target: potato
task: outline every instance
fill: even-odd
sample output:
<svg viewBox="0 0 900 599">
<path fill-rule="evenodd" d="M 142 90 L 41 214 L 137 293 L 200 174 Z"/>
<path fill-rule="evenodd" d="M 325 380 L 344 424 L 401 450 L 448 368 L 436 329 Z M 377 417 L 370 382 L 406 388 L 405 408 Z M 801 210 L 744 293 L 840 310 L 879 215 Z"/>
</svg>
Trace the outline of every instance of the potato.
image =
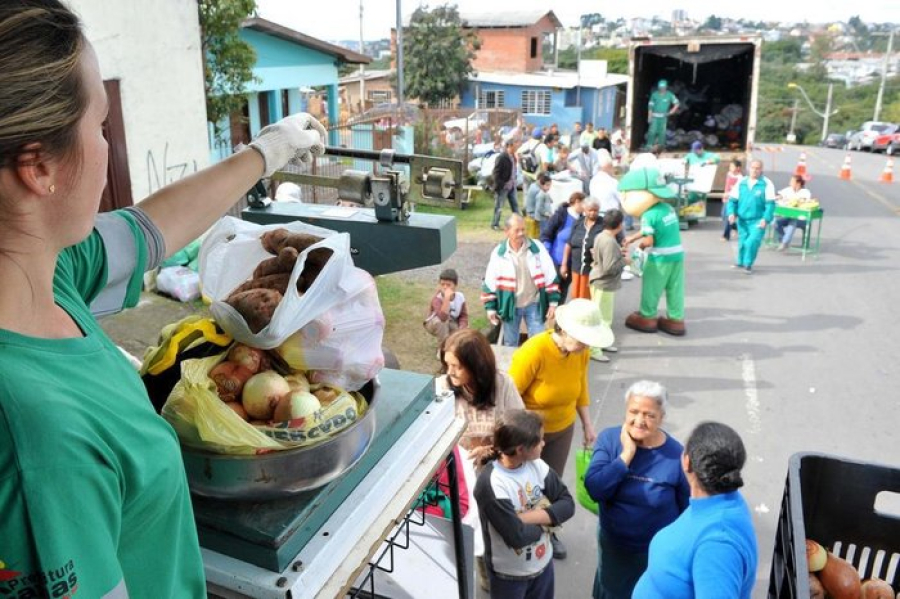
<svg viewBox="0 0 900 599">
<path fill-rule="evenodd" d="M 285 294 L 288 286 L 291 272 L 268 275 L 258 278 L 250 279 L 233 290 L 229 296 L 229 299 L 237 294 L 254 289 L 270 289 L 278 291 L 281 295 Z"/>
<path fill-rule="evenodd" d="M 277 256 L 284 247 L 292 247 L 300 253 L 312 245 L 323 239 L 320 237 L 304 233 L 293 233 L 283 228 L 265 232 L 260 238 L 264 249 L 270 253 Z"/>
<path fill-rule="evenodd" d="M 286 246 L 279 252 L 277 256 L 270 258 L 259 263 L 253 273 L 253 279 L 258 279 L 265 276 L 283 273 L 291 274 L 300 253 L 294 247 Z"/>
<path fill-rule="evenodd" d="M 265 328 L 271 320 L 278 305 L 283 298 L 281 293 L 272 289 L 253 289 L 230 295 L 226 302 L 238 311 L 244 318 L 251 332 L 257 333 Z"/>
</svg>

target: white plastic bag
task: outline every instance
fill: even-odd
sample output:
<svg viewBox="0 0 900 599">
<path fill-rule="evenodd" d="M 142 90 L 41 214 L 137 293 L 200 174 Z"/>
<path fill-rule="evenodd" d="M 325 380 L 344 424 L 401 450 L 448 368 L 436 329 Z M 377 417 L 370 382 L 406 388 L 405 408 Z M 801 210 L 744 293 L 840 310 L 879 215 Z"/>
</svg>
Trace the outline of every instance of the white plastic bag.
<svg viewBox="0 0 900 599">
<path fill-rule="evenodd" d="M 349 235 L 306 224 L 299 221 L 269 225 L 259 225 L 231 217 L 223 217 L 213 228 L 204 240 L 200 252 L 200 275 L 203 294 L 211 300 L 210 310 L 219 326 L 237 340 L 248 345 L 262 349 L 272 349 L 282 344 L 288 337 L 332 308 L 362 292 L 367 283 L 366 279 L 349 275 L 355 270 L 350 253 Z M 281 228 L 314 235 L 324 238 L 301 252 L 292 272 L 286 294 L 277 307 L 269 324 L 257 334 L 252 333 L 244 319 L 236 310 L 224 301 L 235 288 L 250 278 L 257 265 L 264 260 L 273 257 L 262 246 L 260 237 L 264 232 Z M 317 248 L 330 248 L 333 253 L 311 287 L 301 296 L 297 290 L 296 283 L 310 251 Z"/>
<path fill-rule="evenodd" d="M 307 371 L 307 375 L 311 383 L 325 383 L 353 391 L 359 389 L 378 374 L 384 366 L 382 342 L 385 321 L 378 298 L 375 282 L 371 275 L 360 269 L 355 268 L 346 275 L 349 283 L 361 291 L 346 300 L 331 307 L 290 337 L 276 350 L 293 370 Z"/>
<path fill-rule="evenodd" d="M 184 266 L 172 266 L 159 269 L 156 279 L 156 284 L 158 291 L 166 294 L 182 302 L 189 302 L 200 298 L 200 279 L 197 273 Z"/>
</svg>

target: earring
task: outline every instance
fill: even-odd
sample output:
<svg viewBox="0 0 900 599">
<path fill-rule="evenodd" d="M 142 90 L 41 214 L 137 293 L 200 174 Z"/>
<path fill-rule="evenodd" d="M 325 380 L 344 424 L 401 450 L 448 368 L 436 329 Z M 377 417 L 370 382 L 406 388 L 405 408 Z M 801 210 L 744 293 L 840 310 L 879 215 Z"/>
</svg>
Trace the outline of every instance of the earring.
<svg viewBox="0 0 900 599">
<path fill-rule="evenodd" d="M 48 190 L 50 194 L 54 194 L 56 189 L 55 184 L 51 184 Z"/>
</svg>

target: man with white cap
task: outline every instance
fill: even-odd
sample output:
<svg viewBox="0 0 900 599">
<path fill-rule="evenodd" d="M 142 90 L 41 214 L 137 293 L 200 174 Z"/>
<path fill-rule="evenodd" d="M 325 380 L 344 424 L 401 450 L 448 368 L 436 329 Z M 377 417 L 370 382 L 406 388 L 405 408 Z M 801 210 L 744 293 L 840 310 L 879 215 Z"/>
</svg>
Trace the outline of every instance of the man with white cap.
<svg viewBox="0 0 900 599">
<path fill-rule="evenodd" d="M 667 118 L 678 110 L 680 100 L 669 90 L 665 79 L 661 79 L 657 85 L 657 89 L 651 93 L 648 105 L 648 121 L 649 125 L 646 146 L 650 147 L 656 144 L 665 149 L 666 140 Z"/>
</svg>

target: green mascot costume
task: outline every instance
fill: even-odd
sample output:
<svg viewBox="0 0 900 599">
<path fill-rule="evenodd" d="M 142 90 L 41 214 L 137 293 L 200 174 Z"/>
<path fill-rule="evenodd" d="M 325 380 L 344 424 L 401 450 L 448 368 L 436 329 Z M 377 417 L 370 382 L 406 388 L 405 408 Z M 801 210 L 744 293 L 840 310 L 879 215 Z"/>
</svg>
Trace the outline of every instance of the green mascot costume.
<svg viewBox="0 0 900 599">
<path fill-rule="evenodd" d="M 647 148 L 657 145 L 664 150 L 666 146 L 667 117 L 677 111 L 679 104 L 677 97 L 667 89 L 667 82 L 664 78 L 658 82 L 657 90 L 651 93 L 648 106 L 648 119 L 649 125 L 647 137 Z"/>
<path fill-rule="evenodd" d="M 681 242 L 679 220 L 674 208 L 662 200 L 673 199 L 676 195 L 667 185 L 664 178 L 656 168 L 630 170 L 621 180 L 617 189 L 623 193 L 623 209 L 633 216 L 641 218 L 641 230 L 625 239 L 625 246 L 636 242 L 639 247 L 647 250 L 647 259 L 643 269 L 640 310 L 629 315 L 625 323 L 628 328 L 653 334 L 659 330 L 679 337 L 686 333 L 684 318 L 684 252 Z M 661 297 L 665 292 L 667 317 L 658 317 L 657 310 Z"/>
</svg>

